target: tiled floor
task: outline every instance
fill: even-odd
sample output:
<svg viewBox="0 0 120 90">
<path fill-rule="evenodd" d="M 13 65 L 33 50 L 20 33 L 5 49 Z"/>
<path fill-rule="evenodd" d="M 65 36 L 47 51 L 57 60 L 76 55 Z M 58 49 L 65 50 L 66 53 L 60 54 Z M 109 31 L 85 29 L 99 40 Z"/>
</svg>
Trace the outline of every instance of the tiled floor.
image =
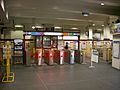
<svg viewBox="0 0 120 90">
<path fill-rule="evenodd" d="M 98 64 L 94 64 L 96 67 L 93 69 L 89 69 L 89 64 L 85 65 L 78 64 L 72 65 L 58 65 L 52 66 L 32 67 L 18 66 L 14 66 L 12 71 L 16 72 L 15 73 L 15 81 L 14 83 L 6 84 L 0 84 L 0 90 L 120 90 L 120 71 L 113 68 L 112 68 L 110 64 L 102 63 Z"/>
</svg>

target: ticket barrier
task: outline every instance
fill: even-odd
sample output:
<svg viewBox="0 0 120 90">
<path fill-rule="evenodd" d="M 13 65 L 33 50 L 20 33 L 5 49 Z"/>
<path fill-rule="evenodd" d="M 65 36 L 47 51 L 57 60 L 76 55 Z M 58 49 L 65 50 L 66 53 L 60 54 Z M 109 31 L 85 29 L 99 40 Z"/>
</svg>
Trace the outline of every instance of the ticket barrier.
<svg viewBox="0 0 120 90">
<path fill-rule="evenodd" d="M 75 56 L 75 62 L 81 64 L 83 61 L 83 52 L 78 50 L 73 51 L 75 52 L 74 58 Z"/>
<path fill-rule="evenodd" d="M 64 57 L 63 58 L 64 62 L 65 62 L 70 64 L 70 61 L 71 57 L 70 59 L 71 53 L 69 50 L 64 50 Z"/>
<path fill-rule="evenodd" d="M 74 50 L 70 50 L 70 59 L 69 64 L 74 64 L 75 58 L 75 51 Z"/>
<path fill-rule="evenodd" d="M 38 52 L 38 66 L 42 65 L 42 52 Z"/>
<path fill-rule="evenodd" d="M 58 64 L 63 64 L 61 63 L 60 54 L 61 52 L 58 50 L 54 50 L 53 53 L 53 58 L 54 62 Z"/>
<path fill-rule="evenodd" d="M 54 64 L 53 57 L 54 59 L 53 55 L 53 51 L 51 49 L 50 51 L 46 50 L 44 52 L 44 62 L 49 65 L 53 65 Z"/>
</svg>

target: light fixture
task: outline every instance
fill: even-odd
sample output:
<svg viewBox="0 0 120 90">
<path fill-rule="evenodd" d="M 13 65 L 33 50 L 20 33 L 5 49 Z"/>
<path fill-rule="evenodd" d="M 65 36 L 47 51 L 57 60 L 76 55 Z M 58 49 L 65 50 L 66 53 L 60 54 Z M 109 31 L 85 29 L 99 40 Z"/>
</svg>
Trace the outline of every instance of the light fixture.
<svg viewBox="0 0 120 90">
<path fill-rule="evenodd" d="M 74 28 L 76 27 L 72 28 L 70 28 L 75 30 L 79 28 Z"/>
<path fill-rule="evenodd" d="M 101 6 L 104 6 L 106 4 L 102 3 L 101 2 Z"/>
<path fill-rule="evenodd" d="M 88 12 L 82 12 L 82 15 L 86 17 L 90 15 L 89 14 Z"/>
<path fill-rule="evenodd" d="M 104 27 L 104 23 L 103 25 L 100 25 Z"/>
<path fill-rule="evenodd" d="M 41 26 L 32 26 L 32 29 L 39 28 L 44 28 Z"/>
<path fill-rule="evenodd" d="M 41 26 L 35 26 L 35 28 L 44 28 Z"/>
<path fill-rule="evenodd" d="M 35 29 L 35 26 L 32 26 L 32 29 Z"/>
<path fill-rule="evenodd" d="M 92 25 L 95 26 L 94 22 Z"/>
<path fill-rule="evenodd" d="M 21 27 L 23 27 L 23 25 L 15 25 L 16 28 Z"/>
<path fill-rule="evenodd" d="M 0 4 L 1 2 L 1 6 L 4 12 L 5 12 L 4 0 L 1 0 Z"/>
<path fill-rule="evenodd" d="M 56 26 L 55 29 L 61 29 L 63 27 Z"/>
</svg>

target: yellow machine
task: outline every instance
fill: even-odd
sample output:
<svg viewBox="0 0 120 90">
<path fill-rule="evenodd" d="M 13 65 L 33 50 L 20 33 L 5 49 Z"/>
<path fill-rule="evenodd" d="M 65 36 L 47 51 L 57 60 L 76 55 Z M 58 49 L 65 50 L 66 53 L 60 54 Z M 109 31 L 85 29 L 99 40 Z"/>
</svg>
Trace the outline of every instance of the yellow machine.
<svg viewBox="0 0 120 90">
<path fill-rule="evenodd" d="M 10 72 L 10 62 L 11 56 L 10 43 L 11 42 L 7 41 L 6 46 L 6 61 L 7 59 L 6 64 L 6 72 L 3 77 L 2 82 L 14 82 L 14 73 L 12 72 Z"/>
</svg>

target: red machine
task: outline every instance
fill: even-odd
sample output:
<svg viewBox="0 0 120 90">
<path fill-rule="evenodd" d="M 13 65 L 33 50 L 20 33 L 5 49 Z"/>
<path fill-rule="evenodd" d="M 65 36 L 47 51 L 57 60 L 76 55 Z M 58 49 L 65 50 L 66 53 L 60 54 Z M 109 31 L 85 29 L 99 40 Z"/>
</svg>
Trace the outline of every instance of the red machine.
<svg viewBox="0 0 120 90">
<path fill-rule="evenodd" d="M 44 62 L 49 65 L 53 65 L 54 63 L 53 58 L 53 54 L 54 54 L 52 50 L 48 51 L 50 50 L 45 50 L 44 53 Z"/>
</svg>

